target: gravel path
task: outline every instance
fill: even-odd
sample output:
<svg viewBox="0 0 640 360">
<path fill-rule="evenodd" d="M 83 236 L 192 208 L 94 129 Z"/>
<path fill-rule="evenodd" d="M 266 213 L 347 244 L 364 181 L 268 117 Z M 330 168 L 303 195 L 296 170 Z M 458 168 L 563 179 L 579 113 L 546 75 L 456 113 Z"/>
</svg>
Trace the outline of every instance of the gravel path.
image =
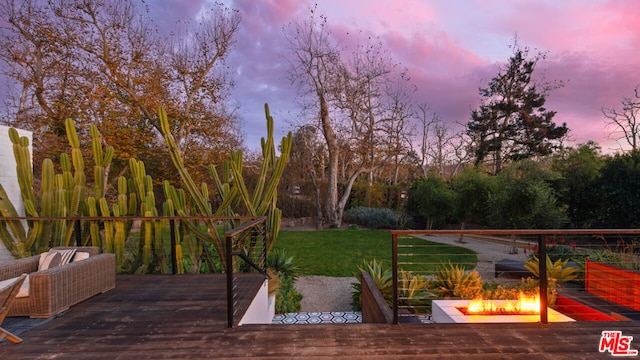
<svg viewBox="0 0 640 360">
<path fill-rule="evenodd" d="M 352 283 L 356 282 L 356 278 L 350 277 L 302 276 L 296 280 L 295 287 L 304 297 L 301 303 L 301 311 L 309 312 L 352 311 L 351 303 Z M 526 256 L 521 249 L 517 254 L 512 254 L 510 245 L 503 244 L 471 238 L 465 238 L 464 243 L 457 242 L 459 235 L 440 235 L 438 236 L 419 236 L 430 241 L 468 248 L 478 253 L 478 260 L 476 269 L 480 274 L 483 280 L 488 281 L 494 280 L 494 263 L 502 259 L 526 260 Z M 500 282 L 520 281 L 516 279 L 509 279 L 500 277 Z"/>
<path fill-rule="evenodd" d="M 301 302 L 301 312 L 321 312 L 344 311 L 352 311 L 351 300 L 352 289 L 351 284 L 356 282 L 355 277 L 338 277 L 316 276 L 304 276 L 298 278 L 294 284 L 297 290 L 304 296 Z"/>
</svg>

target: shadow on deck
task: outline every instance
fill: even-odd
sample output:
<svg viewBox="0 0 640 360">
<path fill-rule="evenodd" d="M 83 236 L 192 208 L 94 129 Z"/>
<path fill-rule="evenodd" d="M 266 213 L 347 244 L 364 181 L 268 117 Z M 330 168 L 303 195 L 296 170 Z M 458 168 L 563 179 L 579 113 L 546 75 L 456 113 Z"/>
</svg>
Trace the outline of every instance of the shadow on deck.
<svg viewBox="0 0 640 360">
<path fill-rule="evenodd" d="M 79 304 L 54 320 L 22 334 L 23 343 L 16 345 L 3 342 L 0 346 L 0 359 L 169 359 L 248 358 L 252 357 L 273 358 L 331 357 L 336 358 L 451 358 L 492 359 L 498 358 L 577 359 L 611 358 L 610 354 L 597 352 L 602 330 L 621 330 L 624 335 L 640 339 L 640 322 L 633 321 L 612 323 L 586 322 L 555 324 L 465 324 L 408 324 L 396 325 L 374 324 L 306 325 L 246 325 L 227 330 L 225 280 L 222 275 L 118 275 L 116 289 Z M 241 306 L 246 309 L 249 304 L 252 292 L 263 281 L 260 276 L 247 276 L 237 282 L 245 291 Z M 630 346 L 636 350 L 640 344 L 639 339 Z"/>
</svg>

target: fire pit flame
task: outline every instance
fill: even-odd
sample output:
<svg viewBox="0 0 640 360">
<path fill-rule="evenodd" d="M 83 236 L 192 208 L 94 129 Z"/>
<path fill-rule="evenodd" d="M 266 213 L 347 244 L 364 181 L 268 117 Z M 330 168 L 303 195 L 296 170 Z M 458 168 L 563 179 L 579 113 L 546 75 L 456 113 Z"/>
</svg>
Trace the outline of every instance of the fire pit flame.
<svg viewBox="0 0 640 360">
<path fill-rule="evenodd" d="M 469 315 L 525 315 L 540 314 L 540 295 L 530 296 L 520 293 L 518 300 L 514 301 L 509 300 L 505 301 L 503 305 L 498 305 L 494 300 L 485 300 L 480 298 L 470 301 L 466 308 L 458 308 L 462 313 Z"/>
</svg>

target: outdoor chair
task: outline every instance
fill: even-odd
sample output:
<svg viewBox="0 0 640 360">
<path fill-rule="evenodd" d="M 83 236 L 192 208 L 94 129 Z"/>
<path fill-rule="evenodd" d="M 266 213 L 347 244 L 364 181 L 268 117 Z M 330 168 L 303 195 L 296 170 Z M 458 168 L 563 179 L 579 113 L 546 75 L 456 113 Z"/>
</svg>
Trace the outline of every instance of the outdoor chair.
<svg viewBox="0 0 640 360">
<path fill-rule="evenodd" d="M 9 307 L 14 300 L 27 276 L 27 274 L 23 274 L 15 280 L 8 282 L 0 286 L 0 326 L 9 312 Z M 6 338 L 13 343 L 17 344 L 22 342 L 22 339 L 1 327 L 0 328 L 0 340 Z"/>
</svg>

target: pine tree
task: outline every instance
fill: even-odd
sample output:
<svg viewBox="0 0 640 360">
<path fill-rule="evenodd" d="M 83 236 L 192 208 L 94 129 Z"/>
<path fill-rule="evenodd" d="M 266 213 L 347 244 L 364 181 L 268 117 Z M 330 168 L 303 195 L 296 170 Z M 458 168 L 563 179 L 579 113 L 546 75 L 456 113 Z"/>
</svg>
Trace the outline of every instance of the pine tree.
<svg viewBox="0 0 640 360">
<path fill-rule="evenodd" d="M 513 54 L 507 63 L 489 83 L 488 87 L 479 89 L 482 100 L 478 109 L 472 111 L 471 119 L 467 125 L 467 132 L 474 139 L 475 149 L 476 165 L 488 160 L 492 162 L 496 173 L 501 170 L 505 162 L 551 154 L 558 146 L 558 140 L 562 139 L 568 132 L 566 125 L 558 126 L 552 121 L 557 112 L 548 110 L 544 107 L 548 91 L 560 85 L 556 83 L 536 84 L 531 78 L 539 60 L 545 57 L 540 54 L 529 60 L 529 48 L 520 48 L 516 41 L 513 47 Z"/>
</svg>

